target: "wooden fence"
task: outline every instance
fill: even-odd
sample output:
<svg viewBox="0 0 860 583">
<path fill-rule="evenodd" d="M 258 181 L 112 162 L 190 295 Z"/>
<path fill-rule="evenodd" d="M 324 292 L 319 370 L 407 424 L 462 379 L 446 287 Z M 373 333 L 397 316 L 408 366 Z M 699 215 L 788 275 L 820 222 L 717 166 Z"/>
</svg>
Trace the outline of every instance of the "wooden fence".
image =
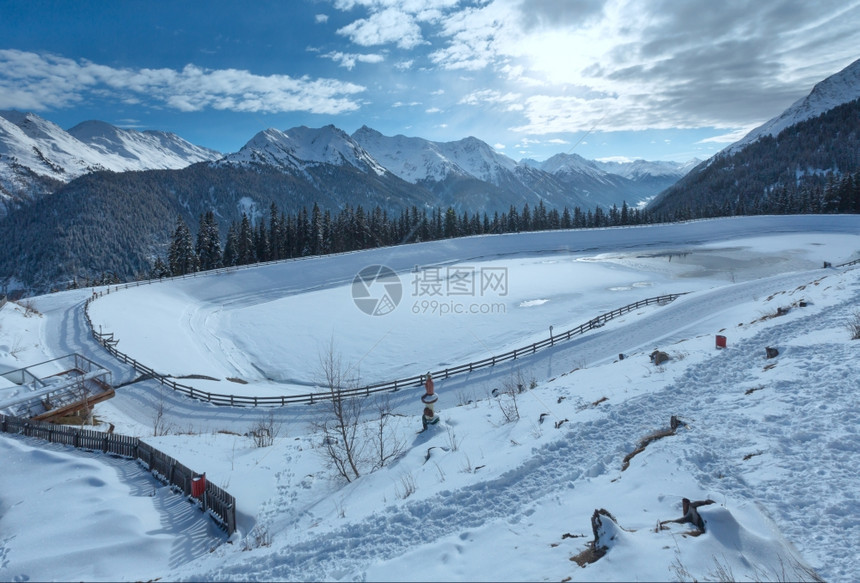
<svg viewBox="0 0 860 583">
<path fill-rule="evenodd" d="M 837 265 L 836 268 L 839 268 L 851 266 L 855 265 L 860 264 L 860 258 L 841 264 Z"/>
<path fill-rule="evenodd" d="M 52 424 L 0 414 L 0 429 L 3 433 L 18 434 L 87 450 L 101 452 L 138 460 L 162 482 L 183 493 L 187 498 L 192 499 L 192 480 L 197 474 L 173 458 L 137 438 L 118 434 Z M 219 526 L 229 534 L 236 532 L 236 507 L 235 498 L 224 490 L 207 480 L 204 494 L 200 498 L 203 510 L 207 512 Z"/>
<path fill-rule="evenodd" d="M 117 340 L 113 334 L 96 332 L 89 315 L 89 304 L 103 294 L 96 293 L 86 301 L 85 310 L 86 320 L 93 336 L 104 348 L 119 360 L 134 367 L 137 371 L 154 379 L 176 391 L 192 398 L 223 406 L 285 406 L 289 404 L 311 404 L 332 398 L 329 391 L 267 397 L 253 396 L 240 396 L 208 392 L 176 382 L 116 349 Z M 465 364 L 431 372 L 435 378 L 448 378 L 530 355 L 538 351 L 602 326 L 608 321 L 631 311 L 653 304 L 664 305 L 689 292 L 648 298 L 600 315 L 572 329 L 553 334 L 543 340 L 508 352 Z M 422 386 L 424 374 L 340 391 L 338 395 L 343 397 L 368 396 L 374 393 L 398 391 L 405 388 Z"/>
</svg>

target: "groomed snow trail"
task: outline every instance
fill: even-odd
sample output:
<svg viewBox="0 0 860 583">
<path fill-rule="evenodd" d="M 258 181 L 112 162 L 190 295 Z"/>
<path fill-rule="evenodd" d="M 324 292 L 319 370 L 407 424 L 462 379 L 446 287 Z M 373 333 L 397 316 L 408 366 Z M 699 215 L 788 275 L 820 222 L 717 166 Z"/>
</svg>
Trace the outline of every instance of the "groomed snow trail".
<svg viewBox="0 0 860 583">
<path fill-rule="evenodd" d="M 551 496 L 569 496 L 574 483 L 582 477 L 625 476 L 620 471 L 622 459 L 646 433 L 667 426 L 669 415 L 677 415 L 690 426 L 660 444 L 678 454 L 678 467 L 690 471 L 706 493 L 760 504 L 825 579 L 844 580 L 854 572 L 852 565 L 831 561 L 826 547 L 839 546 L 836 556 L 850 558 L 860 532 L 856 518 L 856 492 L 840 492 L 839 485 L 849 483 L 860 460 L 857 421 L 855 347 L 849 343 L 834 345 L 832 354 L 805 354 L 801 343 L 785 345 L 789 339 L 844 325 L 860 300 L 857 271 L 845 278 L 857 292 L 851 300 L 821 311 L 812 307 L 763 325 L 753 336 L 686 369 L 676 380 L 656 392 L 603 406 L 593 419 L 569 423 L 560 438 L 534 451 L 530 461 L 497 477 L 455 490 L 443 490 L 431 498 L 389 507 L 362 520 L 316 536 L 307 530 L 284 533 L 295 541 L 283 547 L 192 576 L 215 580 L 269 579 L 299 580 L 359 577 L 368 566 L 403 555 L 419 541 L 435 541 L 497 521 L 515 522 L 527 519 L 534 501 Z M 763 347 L 780 346 L 802 368 L 798 377 L 769 384 Z M 755 400 L 776 399 L 786 412 L 750 419 L 718 404 L 723 400 Z M 775 481 L 772 471 L 759 480 L 755 469 L 758 464 L 801 468 L 800 473 Z M 821 387 L 815 377 L 823 368 L 831 368 L 844 382 Z M 269 509 L 273 513 L 288 513 L 289 500 Z M 827 472 L 820 471 L 820 456 L 827 456 Z M 714 449 L 713 442 L 730 443 L 729 448 Z M 748 395 L 745 390 L 761 384 L 765 387 Z M 757 456 L 744 461 L 744 455 L 758 452 Z M 832 427 L 845 426 L 835 436 Z M 762 371 L 753 379 L 751 371 Z"/>
</svg>

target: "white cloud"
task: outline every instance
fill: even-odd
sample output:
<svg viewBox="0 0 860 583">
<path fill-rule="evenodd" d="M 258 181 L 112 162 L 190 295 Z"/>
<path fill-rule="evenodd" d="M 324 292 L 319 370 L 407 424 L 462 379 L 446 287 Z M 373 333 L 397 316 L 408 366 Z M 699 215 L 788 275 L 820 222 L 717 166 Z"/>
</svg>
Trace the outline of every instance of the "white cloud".
<svg viewBox="0 0 860 583">
<path fill-rule="evenodd" d="M 810 90 L 813 84 L 856 60 L 856 29 L 860 16 L 860 0 L 826 0 L 813 4 L 797 0 L 780 0 L 755 4 L 737 0 L 716 4 L 708 0 L 654 0 L 646 4 L 633 0 L 606 0 L 570 2 L 551 0 L 491 0 L 461 4 L 441 18 L 436 35 L 424 34 L 433 45 L 428 57 L 439 69 L 486 72 L 493 91 L 502 96 L 512 88 L 526 96 L 521 107 L 525 120 L 518 130 L 542 133 L 563 131 L 624 130 L 713 127 L 726 128 L 759 124 L 775 115 Z M 462 99 L 465 105 L 500 104 L 473 92 Z"/>
<path fill-rule="evenodd" d="M 189 65 L 180 70 L 115 68 L 84 61 L 77 62 L 66 58 L 12 50 L 0 50 L 0 107 L 34 110 L 67 107 L 82 101 L 91 93 L 102 97 L 107 95 L 123 101 L 143 100 L 187 112 L 208 109 L 273 113 L 297 111 L 326 114 L 335 114 L 356 110 L 360 107 L 351 97 L 366 90 L 362 86 L 331 79 L 294 78 L 286 75 L 256 75 L 248 71 L 232 69 L 211 70 Z"/>
<path fill-rule="evenodd" d="M 521 102 L 523 98 L 522 94 L 511 92 L 503 93 L 494 89 L 486 89 L 473 92 L 462 97 L 459 103 L 469 105 L 480 105 L 487 104 L 504 106 L 509 110 L 516 110 L 521 108 Z"/>
<path fill-rule="evenodd" d="M 703 139 L 695 143 L 700 144 L 715 143 L 720 144 L 733 143 L 738 141 L 744 137 L 757 126 L 749 126 L 740 128 L 728 133 L 718 135 Z"/>
<path fill-rule="evenodd" d="M 380 54 L 363 54 L 336 52 L 331 52 L 321 56 L 337 62 L 343 67 L 352 70 L 355 66 L 357 62 L 368 63 L 382 63 L 386 58 Z"/>
<path fill-rule="evenodd" d="M 357 20 L 339 29 L 337 33 L 349 38 L 353 42 L 362 46 L 373 46 L 393 43 L 403 49 L 411 49 L 424 42 L 420 28 L 416 21 L 414 16 L 395 8 L 388 8 L 372 14 L 367 18 Z"/>
<path fill-rule="evenodd" d="M 324 14 L 316 14 L 315 17 L 315 22 L 319 24 L 323 24 L 327 22 L 329 18 L 328 15 Z"/>
</svg>

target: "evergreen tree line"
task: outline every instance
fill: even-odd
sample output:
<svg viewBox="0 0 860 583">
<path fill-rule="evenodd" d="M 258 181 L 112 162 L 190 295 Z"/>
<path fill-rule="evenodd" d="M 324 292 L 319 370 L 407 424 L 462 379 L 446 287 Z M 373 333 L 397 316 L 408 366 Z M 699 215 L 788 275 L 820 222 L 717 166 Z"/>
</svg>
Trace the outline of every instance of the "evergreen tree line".
<svg viewBox="0 0 860 583">
<path fill-rule="evenodd" d="M 654 213 L 664 215 L 667 219 L 786 212 L 833 212 L 832 189 L 860 170 L 860 98 L 834 108 L 817 117 L 789 126 L 774 136 L 766 135 L 736 151 L 725 151 L 689 173 L 658 196 L 648 209 Z M 851 212 L 849 198 L 842 197 L 843 212 Z"/>
<path fill-rule="evenodd" d="M 223 242 L 220 236 L 220 226 L 212 211 L 200 214 L 196 238 L 180 215 L 177 220 L 166 258 L 157 258 L 149 277 L 157 278 L 185 274 L 217 268 L 314 255 L 320 255 L 408 243 L 484 234 L 496 234 L 531 231 L 635 225 L 656 222 L 649 211 L 628 207 L 625 201 L 619 209 L 616 204 L 608 210 L 597 206 L 594 210 L 547 209 L 542 201 L 533 209 L 526 203 L 521 209 L 511 206 L 507 212 L 481 213 L 459 213 L 452 207 L 429 211 L 414 206 L 393 217 L 378 206 L 368 212 L 361 206 L 347 207 L 335 213 L 322 209 L 315 203 L 309 212 L 306 207 L 295 213 L 284 213 L 272 202 L 268 217 L 254 222 L 244 212 L 240 221 L 230 223 Z"/>
<path fill-rule="evenodd" d="M 719 204 L 693 205 L 667 213 L 655 213 L 646 209 L 631 208 L 625 203 L 607 210 L 599 206 L 592 210 L 547 209 L 542 203 L 532 209 L 527 203 L 519 210 L 512 205 L 506 213 L 457 213 L 454 208 L 427 210 L 414 206 L 393 217 L 378 206 L 368 213 L 362 206 L 344 208 L 336 213 L 321 209 L 316 203 L 309 212 L 306 207 L 295 213 L 284 213 L 272 202 L 268 217 L 253 222 L 246 213 L 227 227 L 226 236 L 222 241 L 220 226 L 212 210 L 201 214 L 195 236 L 180 215 L 170 241 L 166 258 L 158 257 L 149 273 L 139 274 L 137 278 L 159 278 L 186 274 L 229 266 L 246 265 L 268 261 L 357 250 L 408 243 L 483 234 L 498 234 L 529 231 L 637 225 L 707 218 L 764 214 L 860 213 L 860 172 L 838 176 L 830 174 L 822 184 L 794 186 L 779 185 L 755 196 L 739 197 L 733 201 Z M 71 287 L 120 283 L 120 278 L 109 272 L 91 280 L 76 283 Z"/>
<path fill-rule="evenodd" d="M 817 184 L 787 185 L 781 184 L 754 195 L 740 196 L 733 200 L 706 204 L 692 202 L 688 205 L 668 213 L 656 213 L 668 222 L 705 218 L 773 214 L 860 214 L 860 171 L 839 176 L 830 173 Z"/>
</svg>

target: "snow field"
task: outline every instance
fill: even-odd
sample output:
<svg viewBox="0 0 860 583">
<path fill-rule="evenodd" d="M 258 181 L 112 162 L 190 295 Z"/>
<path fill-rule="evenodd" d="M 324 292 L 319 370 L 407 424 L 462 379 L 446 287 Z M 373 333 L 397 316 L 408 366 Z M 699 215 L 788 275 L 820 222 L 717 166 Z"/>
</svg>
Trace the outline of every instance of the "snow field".
<svg viewBox="0 0 860 583">
<path fill-rule="evenodd" d="M 573 325 L 630 302 L 618 294 L 647 298 L 661 284 L 671 292 L 696 290 L 666 306 L 636 310 L 581 338 L 494 369 L 437 381 L 442 424 L 418 436 L 418 390 L 392 393 L 392 431 L 407 447 L 395 462 L 348 485 L 334 478 L 320 457 L 319 436 L 308 429 L 323 408 L 307 405 L 270 410 L 220 408 L 183 398 L 148 381 L 128 385 L 96 412 L 126 433 L 151 436 L 152 408 L 163 402 L 174 434 L 146 439 L 237 496 L 240 531 L 232 542 L 192 560 L 130 561 L 92 579 L 298 580 L 707 580 L 727 571 L 736 580 L 795 580 L 809 577 L 794 566 L 809 565 L 826 580 L 857 580 L 855 550 L 860 530 L 853 468 L 858 467 L 856 341 L 850 341 L 846 325 L 858 304 L 860 270 L 821 270 L 821 261 L 846 262 L 860 250 L 855 224 L 841 235 L 818 217 L 701 222 L 655 232 L 645 250 L 633 243 L 646 229 L 609 230 L 593 252 L 541 233 L 519 238 L 526 252 L 518 253 L 500 237 L 415 247 L 400 258 L 391 250 L 294 263 L 298 268 L 269 267 L 136 288 L 158 294 L 157 307 L 170 306 L 170 316 L 147 313 L 156 324 L 182 315 L 178 330 L 195 325 L 202 331 L 227 313 L 244 314 L 281 301 L 293 319 L 312 318 L 289 303 L 309 293 L 336 293 L 367 263 L 391 263 L 400 273 L 447 258 L 448 265 L 508 262 L 528 272 L 527 288 L 509 301 L 529 317 L 516 323 L 542 338 L 544 328 L 566 309 Z M 38 297 L 40 336 L 33 349 L 55 354 L 77 350 L 105 361 L 105 353 L 88 338 L 79 304 L 88 294 L 79 292 Z M 618 519 L 617 536 L 604 558 L 582 569 L 570 560 L 591 540 L 590 516 L 596 508 L 605 508 Z M 257 344 L 256 353 L 223 349 L 219 331 L 181 355 L 198 373 L 210 365 L 211 348 L 255 362 L 284 350 Z M 94 302 L 117 332 L 125 316 L 146 327 L 131 289 Z M 713 499 L 717 504 L 701 508 L 708 532 L 689 537 L 689 525 L 672 524 L 657 533 L 657 521 L 681 517 L 680 498 Z M 161 361 L 164 346 L 158 338 L 129 349 L 138 334 L 134 326 L 119 334 L 120 348 L 149 365 Z M 518 420 L 506 423 L 502 407 L 511 397 L 493 398 L 490 391 L 520 378 L 537 387 L 517 395 Z M 257 448 L 241 434 L 271 411 L 279 430 L 273 447 Z M 651 443 L 622 471 L 622 461 L 645 436 L 668 426 L 671 414 L 686 423 L 675 434 Z M 344 354 L 363 354 L 365 339 L 346 321 L 334 329 Z M 403 335 L 403 350 L 463 320 L 421 321 L 422 333 Z M 593 280 L 552 279 L 548 265 L 586 263 Z M 484 336 L 520 346 L 506 318 L 485 321 Z M 483 353 L 480 343 L 449 337 L 449 358 Z M 0 572 L 28 574 L 15 559 L 19 542 L 4 541 L 6 564 Z M 670 353 L 670 362 L 655 368 L 647 356 L 655 347 Z M 111 362 L 115 384 L 136 378 L 127 367 Z M 312 377 L 316 358 L 290 376 Z M 714 348 L 714 334 L 728 336 L 727 350 Z M 768 228 L 782 234 L 740 241 Z M 766 360 L 764 346 L 777 347 L 780 356 Z M 8 343 L 4 316 L 0 344 Z M 94 535 L 93 547 L 111 543 Z M 773 317 L 779 307 L 789 307 L 787 315 Z M 380 358 L 379 368 L 397 367 Z M 361 375 L 375 374 L 365 363 Z"/>
<path fill-rule="evenodd" d="M 37 441 L 0 434 L 0 456 L 4 462 L 0 477 L 0 579 L 7 581 L 88 580 L 111 580 L 151 577 L 198 558 L 224 542 L 224 536 L 211 521 L 133 462 L 41 443 Z"/>
<path fill-rule="evenodd" d="M 855 301 L 845 302 L 826 319 L 811 307 L 759 323 L 762 302 L 752 302 L 737 313 L 750 319 L 732 330 L 729 349 L 715 352 L 712 334 L 684 341 L 668 348 L 677 361 L 657 368 L 642 364 L 646 354 L 569 374 L 521 396 L 521 421 L 505 425 L 494 402 L 486 401 L 444 410 L 445 425 L 427 439 L 420 435 L 402 460 L 387 470 L 370 475 L 334 495 L 324 475 L 299 473 L 295 447 L 287 457 L 290 469 L 278 473 L 278 492 L 257 516 L 291 542 L 277 550 L 259 549 L 254 572 L 263 578 L 301 578 L 395 580 L 548 579 L 617 580 L 619 572 L 649 580 L 672 580 L 681 566 L 701 578 L 725 568 L 741 579 L 795 579 L 792 562 L 813 556 L 819 536 L 840 549 L 812 563 L 826 579 L 832 571 L 839 579 L 852 569 L 851 530 L 812 534 L 829 503 L 810 496 L 809 488 L 833 492 L 849 479 L 851 460 L 838 459 L 836 471 L 820 472 L 813 487 L 805 479 L 816 468 L 815 447 L 802 457 L 772 439 L 786 426 L 784 417 L 775 413 L 784 405 L 762 397 L 767 388 L 745 395 L 747 389 L 769 382 L 801 392 L 807 379 L 793 379 L 791 356 L 777 357 L 789 365 L 782 375 L 778 365 L 765 371 L 764 343 L 799 330 L 842 338 L 843 351 L 853 348 L 837 324 Z M 589 514 L 605 506 L 628 532 L 604 558 L 582 571 L 568 560 L 590 540 Z M 657 521 L 680 516 L 680 497 L 713 498 L 718 504 L 701 511 L 716 531 L 694 539 L 683 535 L 690 528 L 673 524 L 668 532 L 653 533 Z M 675 435 L 653 443 L 621 473 L 620 461 L 644 435 L 668 425 L 672 413 L 689 424 Z M 244 578 L 247 561 L 206 572 L 206 578 Z M 835 416 L 857 409 L 842 397 L 831 404 Z M 833 302 L 828 295 L 801 294 L 823 309 Z M 780 511 L 786 499 L 809 513 L 805 520 L 796 510 Z M 415 492 L 403 499 L 405 478 L 415 483 Z M 537 420 L 548 408 L 552 416 L 541 425 Z M 797 525 L 787 537 L 785 520 Z M 554 429 L 558 417 L 570 420 Z M 773 469 L 757 469 L 768 460 Z M 563 533 L 573 533 L 577 538 L 561 539 Z M 327 484 L 314 496 L 317 483 Z M 484 555 L 506 560 L 481 560 Z"/>
</svg>

